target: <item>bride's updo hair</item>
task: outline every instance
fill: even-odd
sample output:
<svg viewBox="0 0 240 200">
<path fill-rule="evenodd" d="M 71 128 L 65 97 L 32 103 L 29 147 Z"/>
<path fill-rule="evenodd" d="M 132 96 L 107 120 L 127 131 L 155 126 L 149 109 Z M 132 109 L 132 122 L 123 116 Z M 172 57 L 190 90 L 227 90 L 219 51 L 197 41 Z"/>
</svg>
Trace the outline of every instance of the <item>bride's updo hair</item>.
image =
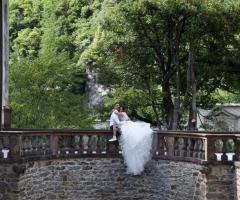
<svg viewBox="0 0 240 200">
<path fill-rule="evenodd" d="M 119 107 L 119 111 L 122 112 L 124 111 L 124 108 L 121 104 Z"/>
</svg>

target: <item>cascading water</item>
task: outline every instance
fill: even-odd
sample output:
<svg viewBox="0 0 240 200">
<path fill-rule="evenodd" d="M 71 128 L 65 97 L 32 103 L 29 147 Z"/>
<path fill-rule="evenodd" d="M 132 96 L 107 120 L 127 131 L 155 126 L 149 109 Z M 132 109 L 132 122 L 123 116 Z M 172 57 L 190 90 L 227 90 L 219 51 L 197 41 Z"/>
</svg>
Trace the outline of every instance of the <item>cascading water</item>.
<svg viewBox="0 0 240 200">
<path fill-rule="evenodd" d="M 103 87 L 104 86 L 97 83 L 98 74 L 96 70 L 96 69 L 87 68 L 86 70 L 87 78 L 86 86 L 87 96 L 87 106 L 90 108 L 99 108 L 102 106 L 103 100 L 103 96 L 107 94 L 108 90 Z M 99 120 L 96 120 L 93 126 L 93 128 L 98 129 L 108 129 L 109 127 L 109 122 L 107 121 L 103 122 Z"/>
<path fill-rule="evenodd" d="M 89 108 L 100 107 L 102 104 L 104 94 L 105 95 L 106 95 L 108 90 L 106 89 L 101 85 L 97 83 L 97 79 L 98 73 L 97 75 L 96 69 L 92 69 L 88 68 L 86 70 L 87 78 L 86 89 L 88 93 L 87 101 L 87 105 Z"/>
</svg>

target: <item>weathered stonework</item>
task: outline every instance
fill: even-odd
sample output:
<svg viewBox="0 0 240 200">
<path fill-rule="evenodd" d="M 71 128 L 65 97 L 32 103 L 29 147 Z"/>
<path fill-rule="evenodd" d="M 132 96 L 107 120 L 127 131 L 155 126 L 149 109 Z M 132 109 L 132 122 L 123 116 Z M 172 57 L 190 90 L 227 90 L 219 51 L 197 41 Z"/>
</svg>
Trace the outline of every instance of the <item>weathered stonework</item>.
<svg viewBox="0 0 240 200">
<path fill-rule="evenodd" d="M 218 165 L 214 166 L 209 166 L 210 170 L 210 172 L 207 176 L 206 183 L 207 188 L 206 192 L 206 199 L 217 200 L 232 200 L 234 199 L 235 191 L 235 171 L 234 166 L 222 165 Z"/>
<path fill-rule="evenodd" d="M 16 170 L 16 166 L 12 164 L 1 164 L 0 167 L 0 200 L 14 200 L 18 199 L 18 194 L 19 192 L 18 187 L 19 175 L 17 171 Z"/>
<path fill-rule="evenodd" d="M 235 169 L 231 166 L 225 165 L 206 166 L 185 162 L 181 162 L 162 160 L 152 160 L 146 167 L 145 171 L 140 176 L 133 176 L 126 173 L 126 169 L 121 158 L 83 158 L 79 159 L 65 159 L 28 162 L 24 164 L 3 164 L 0 168 L 0 200 L 63 200 L 103 200 L 107 199 L 112 200 L 127 200 L 131 199 L 138 200 L 207 200 L 220 200 L 222 199 L 233 200 L 236 193 L 234 180 L 235 176 Z M 240 173 L 237 168 L 236 173 Z M 240 185 L 238 180 L 238 187 Z"/>
<path fill-rule="evenodd" d="M 175 199 L 204 199 L 204 192 L 205 187 L 203 183 L 206 176 L 200 172 L 205 168 L 199 165 L 189 163 L 168 161 L 152 161 L 146 168 L 143 174 L 139 176 L 133 176 L 126 174 L 126 170 L 121 159 L 75 159 L 73 160 L 59 160 L 29 163 L 25 172 L 20 178 L 19 187 L 20 193 L 18 198 L 22 200 L 33 199 L 56 199 L 73 200 L 78 199 L 85 200 L 108 199 L 116 200 L 139 199 L 147 200 L 162 199 L 170 200 Z"/>
<path fill-rule="evenodd" d="M 240 199 L 240 162 L 235 162 L 235 192 L 236 190 L 235 195 L 235 199 Z"/>
</svg>

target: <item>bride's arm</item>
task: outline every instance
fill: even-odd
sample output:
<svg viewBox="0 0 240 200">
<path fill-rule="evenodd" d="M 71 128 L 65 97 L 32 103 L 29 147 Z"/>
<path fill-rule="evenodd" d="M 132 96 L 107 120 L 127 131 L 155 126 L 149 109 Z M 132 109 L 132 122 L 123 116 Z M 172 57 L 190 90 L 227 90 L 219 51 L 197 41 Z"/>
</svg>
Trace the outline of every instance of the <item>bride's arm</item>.
<svg viewBox="0 0 240 200">
<path fill-rule="evenodd" d="M 122 113 L 124 117 L 126 120 L 127 121 L 131 120 L 130 119 L 126 113 L 127 112 L 124 112 Z"/>
<path fill-rule="evenodd" d="M 122 113 L 115 109 L 114 112 L 116 115 L 120 116 L 124 115 Z"/>
</svg>

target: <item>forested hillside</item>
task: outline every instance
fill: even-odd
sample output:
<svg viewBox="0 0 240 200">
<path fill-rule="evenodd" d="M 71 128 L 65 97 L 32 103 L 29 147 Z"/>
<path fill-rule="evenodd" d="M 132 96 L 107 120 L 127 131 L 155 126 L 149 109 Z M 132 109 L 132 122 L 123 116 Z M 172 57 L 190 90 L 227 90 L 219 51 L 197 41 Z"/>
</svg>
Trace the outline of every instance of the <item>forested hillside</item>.
<svg viewBox="0 0 240 200">
<path fill-rule="evenodd" d="M 87 23 L 89 15 L 88 2 L 83 0 L 79 1 L 71 0 L 73 1 L 63 0 L 59 1 L 49 0 L 12 0 L 10 3 L 10 65 L 10 97 L 13 120 L 13 125 L 17 127 L 87 127 L 91 124 L 91 117 L 84 106 L 84 94 L 85 71 L 77 65 L 79 57 L 82 51 L 80 44 L 85 38 L 87 40 L 89 28 Z"/>
<path fill-rule="evenodd" d="M 106 120 L 109 116 L 111 107 L 116 101 L 124 105 L 127 113 L 133 118 L 146 121 L 159 127 L 163 125 L 169 129 L 194 129 L 196 124 L 197 107 L 205 108 L 217 103 L 230 102 L 240 103 L 240 0 L 210 0 L 206 1 L 198 0 L 101 0 L 10 0 L 10 105 L 13 111 L 13 127 L 90 127 L 94 119 Z M 104 98 L 103 107 L 91 109 L 86 106 L 86 69 L 96 69 L 98 83 L 103 85 L 110 92 Z M 188 127 L 182 127 L 184 114 L 189 116 Z"/>
</svg>

